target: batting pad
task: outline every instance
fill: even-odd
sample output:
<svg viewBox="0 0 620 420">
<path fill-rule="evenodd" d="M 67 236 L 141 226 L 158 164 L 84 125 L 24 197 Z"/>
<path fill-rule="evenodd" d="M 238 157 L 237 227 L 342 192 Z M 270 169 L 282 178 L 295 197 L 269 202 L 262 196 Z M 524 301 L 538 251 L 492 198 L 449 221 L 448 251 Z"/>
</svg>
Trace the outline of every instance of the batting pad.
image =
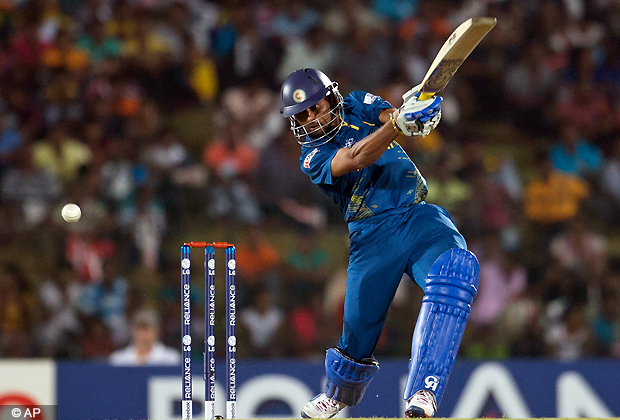
<svg viewBox="0 0 620 420">
<path fill-rule="evenodd" d="M 478 262 L 473 252 L 463 249 L 452 249 L 443 253 L 432 265 L 426 281 L 425 294 L 414 332 L 412 343 L 412 353 L 409 370 L 409 374 L 403 397 L 406 401 L 419 389 L 427 389 L 433 392 L 439 405 L 456 356 L 470 312 L 472 302 L 478 290 L 480 271 Z"/>
<path fill-rule="evenodd" d="M 367 358 L 361 361 L 355 360 L 345 355 L 337 348 L 329 348 L 326 354 L 325 365 L 327 378 L 324 392 L 327 396 L 343 403 L 349 406 L 354 406 L 359 403 L 372 379 L 379 370 L 379 363 L 373 358 Z"/>
</svg>

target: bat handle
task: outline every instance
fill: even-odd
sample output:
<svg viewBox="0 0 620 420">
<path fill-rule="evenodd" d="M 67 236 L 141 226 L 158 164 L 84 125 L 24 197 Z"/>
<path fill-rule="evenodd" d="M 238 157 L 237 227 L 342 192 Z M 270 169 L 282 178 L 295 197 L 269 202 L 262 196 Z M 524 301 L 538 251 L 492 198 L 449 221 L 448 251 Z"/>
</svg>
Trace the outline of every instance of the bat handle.
<svg viewBox="0 0 620 420">
<path fill-rule="evenodd" d="M 432 98 L 434 95 L 434 93 L 421 93 L 418 99 L 422 101 Z"/>
</svg>

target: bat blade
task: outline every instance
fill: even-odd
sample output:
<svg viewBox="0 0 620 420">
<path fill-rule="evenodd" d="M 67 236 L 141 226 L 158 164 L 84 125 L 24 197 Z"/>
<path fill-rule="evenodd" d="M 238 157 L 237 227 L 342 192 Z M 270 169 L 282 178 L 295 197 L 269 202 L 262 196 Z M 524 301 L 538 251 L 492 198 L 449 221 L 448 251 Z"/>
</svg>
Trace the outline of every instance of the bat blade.
<svg viewBox="0 0 620 420">
<path fill-rule="evenodd" d="M 424 100 L 443 90 L 461 65 L 479 43 L 496 24 L 496 18 L 488 17 L 475 17 L 469 19 L 460 25 L 450 36 L 439 51 L 423 80 L 421 84 L 420 93 L 421 91 L 420 99 Z M 406 96 L 412 91 L 406 93 L 402 98 L 406 101 Z"/>
</svg>

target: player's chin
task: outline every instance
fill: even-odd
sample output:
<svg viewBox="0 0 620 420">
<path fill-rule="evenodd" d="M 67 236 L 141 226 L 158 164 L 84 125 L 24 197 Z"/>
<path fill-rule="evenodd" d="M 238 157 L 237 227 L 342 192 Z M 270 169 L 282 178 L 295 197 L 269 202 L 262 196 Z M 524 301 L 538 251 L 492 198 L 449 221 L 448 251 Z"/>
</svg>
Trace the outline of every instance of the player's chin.
<svg viewBox="0 0 620 420">
<path fill-rule="evenodd" d="M 323 128 L 318 125 L 314 127 L 308 127 L 308 134 L 310 138 L 315 138 L 313 139 L 319 138 L 325 135 L 325 130 L 324 126 Z"/>
</svg>

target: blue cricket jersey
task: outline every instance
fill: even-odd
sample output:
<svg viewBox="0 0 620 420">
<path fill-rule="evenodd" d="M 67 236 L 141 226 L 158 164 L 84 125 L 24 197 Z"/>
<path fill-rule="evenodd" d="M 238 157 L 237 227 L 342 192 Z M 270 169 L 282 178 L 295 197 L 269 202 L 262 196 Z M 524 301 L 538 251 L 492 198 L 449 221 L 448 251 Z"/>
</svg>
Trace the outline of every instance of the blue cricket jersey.
<svg viewBox="0 0 620 420">
<path fill-rule="evenodd" d="M 331 173 L 331 161 L 340 148 L 350 147 L 382 126 L 378 116 L 385 109 L 393 107 L 390 103 L 370 93 L 356 91 L 348 95 L 344 100 L 344 124 L 333 140 L 317 147 L 303 146 L 300 161 L 301 168 L 320 189 L 334 200 L 343 214 L 346 222 L 358 221 L 392 209 L 410 206 L 423 201 L 427 194 L 426 182 L 413 162 L 399 144 L 395 141 L 391 143 L 381 157 L 369 167 L 348 173 L 339 177 L 333 177 Z"/>
</svg>

